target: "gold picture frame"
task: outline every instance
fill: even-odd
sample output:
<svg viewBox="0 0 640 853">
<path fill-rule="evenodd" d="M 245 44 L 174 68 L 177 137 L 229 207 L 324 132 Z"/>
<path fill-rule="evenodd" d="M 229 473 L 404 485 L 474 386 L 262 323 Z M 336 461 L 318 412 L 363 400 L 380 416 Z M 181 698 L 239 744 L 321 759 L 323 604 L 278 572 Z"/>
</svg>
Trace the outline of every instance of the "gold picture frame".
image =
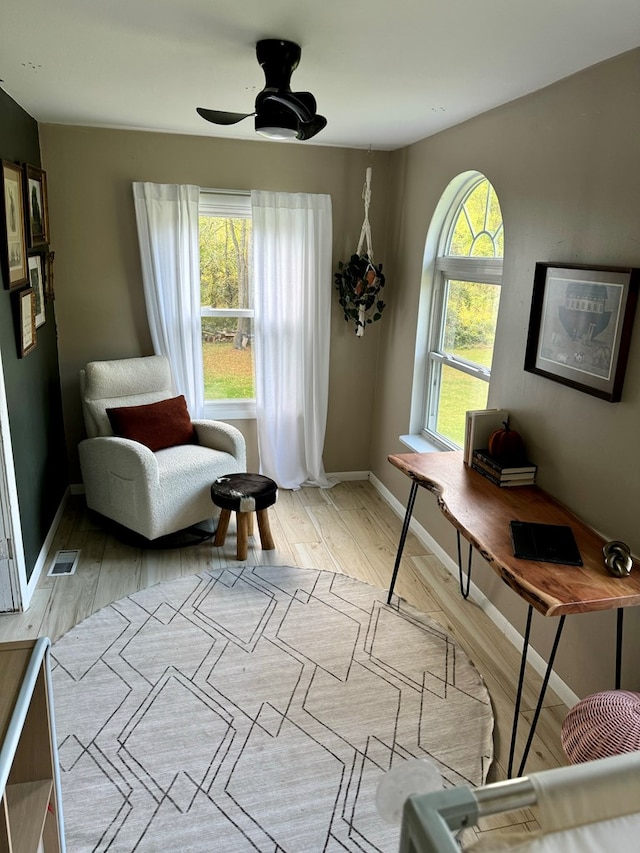
<svg viewBox="0 0 640 853">
<path fill-rule="evenodd" d="M 35 297 L 33 289 L 29 287 L 22 290 L 17 293 L 18 306 L 18 357 L 22 358 L 34 350 L 37 344 L 36 333 L 35 310 Z"/>
<path fill-rule="evenodd" d="M 46 255 L 45 290 L 45 302 L 48 303 L 54 301 L 55 297 L 54 284 L 54 276 L 53 267 L 55 256 L 55 251 L 48 251 Z"/>
<path fill-rule="evenodd" d="M 20 165 L 2 160 L 2 190 L 0 194 L 0 206 L 5 225 L 4 230 L 4 239 L 1 254 L 2 272 L 6 289 L 11 289 L 22 286 L 28 282 L 28 271 L 26 245 L 23 185 L 23 172 Z"/>
</svg>

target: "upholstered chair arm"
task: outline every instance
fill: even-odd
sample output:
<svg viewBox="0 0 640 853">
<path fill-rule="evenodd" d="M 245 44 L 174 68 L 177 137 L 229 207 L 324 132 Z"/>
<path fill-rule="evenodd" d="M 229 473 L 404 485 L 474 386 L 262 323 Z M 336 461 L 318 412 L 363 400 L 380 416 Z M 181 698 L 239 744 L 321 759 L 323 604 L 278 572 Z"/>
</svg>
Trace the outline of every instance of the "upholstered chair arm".
<svg viewBox="0 0 640 853">
<path fill-rule="evenodd" d="M 88 507 L 122 525 L 139 532 L 148 538 L 156 537 L 155 529 L 160 478 L 158 462 L 153 452 L 147 447 L 137 442 L 114 436 L 88 438 L 79 444 L 79 454 L 86 499 Z"/>
<path fill-rule="evenodd" d="M 246 471 L 246 449 L 244 437 L 236 427 L 221 421 L 209 420 L 192 420 L 197 435 L 198 441 L 201 445 L 229 453 L 237 459 L 240 471 Z"/>
<path fill-rule="evenodd" d="M 158 468 L 156 459 L 153 452 L 147 447 L 135 441 L 115 436 L 107 436 L 88 439 L 79 443 L 79 450 L 83 474 L 86 466 L 104 471 L 109 471 L 116 475 L 130 480 L 140 478 L 148 483 L 158 485 Z"/>
</svg>

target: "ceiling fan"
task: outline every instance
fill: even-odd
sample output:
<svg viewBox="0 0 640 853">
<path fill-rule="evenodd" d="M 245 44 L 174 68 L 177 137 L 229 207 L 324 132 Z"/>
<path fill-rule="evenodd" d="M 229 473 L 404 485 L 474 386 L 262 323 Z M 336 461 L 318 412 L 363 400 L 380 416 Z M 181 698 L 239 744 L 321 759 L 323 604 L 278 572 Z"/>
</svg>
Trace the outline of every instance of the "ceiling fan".
<svg viewBox="0 0 640 853">
<path fill-rule="evenodd" d="M 300 46 L 292 42 L 276 39 L 266 39 L 256 42 L 257 59 L 265 74 L 265 88 L 256 96 L 254 113 L 239 113 L 197 108 L 197 113 L 206 120 L 219 125 L 233 125 L 250 116 L 255 116 L 255 129 L 257 133 L 273 139 L 296 138 L 302 140 L 309 140 L 326 126 L 328 120 L 316 112 L 316 100 L 310 92 L 292 92 L 290 86 L 291 75 L 298 65 L 302 54 Z"/>
</svg>

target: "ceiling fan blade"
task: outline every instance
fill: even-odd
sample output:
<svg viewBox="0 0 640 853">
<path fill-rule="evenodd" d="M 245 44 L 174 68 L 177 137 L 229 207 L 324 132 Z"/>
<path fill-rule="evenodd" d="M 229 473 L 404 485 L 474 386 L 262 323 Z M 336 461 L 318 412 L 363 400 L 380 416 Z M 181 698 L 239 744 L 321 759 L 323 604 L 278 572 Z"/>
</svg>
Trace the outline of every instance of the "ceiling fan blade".
<svg viewBox="0 0 640 853">
<path fill-rule="evenodd" d="M 221 125 L 233 125 L 254 114 L 254 113 L 245 114 L 213 110 L 202 108 L 197 108 L 196 111 L 201 117 L 210 122 Z"/>
<path fill-rule="evenodd" d="M 316 100 L 312 93 L 308 92 L 292 92 L 291 94 L 298 102 L 302 104 L 307 111 L 310 117 L 316 115 L 317 105 Z"/>
<path fill-rule="evenodd" d="M 256 108 L 260 113 L 262 110 L 277 109 L 284 110 L 295 115 L 298 121 L 303 122 L 309 121 L 312 117 L 313 113 L 308 112 L 305 104 L 301 101 L 297 99 L 293 93 L 284 91 L 270 92 L 272 91 L 263 91 L 258 97 L 256 104 Z"/>
<path fill-rule="evenodd" d="M 325 128 L 327 124 L 327 119 L 323 116 L 317 115 L 308 122 L 301 123 L 296 137 L 301 140 L 308 140 Z"/>
</svg>

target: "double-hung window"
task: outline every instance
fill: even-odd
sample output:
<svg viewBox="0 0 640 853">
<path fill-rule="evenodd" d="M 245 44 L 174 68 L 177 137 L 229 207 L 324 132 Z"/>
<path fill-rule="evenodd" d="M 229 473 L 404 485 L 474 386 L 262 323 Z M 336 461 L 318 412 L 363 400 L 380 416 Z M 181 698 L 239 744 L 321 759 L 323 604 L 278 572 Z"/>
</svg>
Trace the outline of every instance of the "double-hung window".
<svg viewBox="0 0 640 853">
<path fill-rule="evenodd" d="M 207 416 L 222 419 L 241 419 L 255 417 L 254 367 L 253 360 L 253 322 L 254 312 L 251 238 L 253 233 L 250 194 L 213 192 L 202 190 L 200 195 L 199 214 L 201 318 L 204 382 L 205 412 Z"/>
<path fill-rule="evenodd" d="M 502 279 L 503 229 L 502 217 L 496 193 L 488 180 L 478 173 L 467 174 L 443 220 L 434 264 L 428 345 L 422 433 L 424 438 L 452 448 L 464 446 L 465 411 L 486 408 Z"/>
</svg>

